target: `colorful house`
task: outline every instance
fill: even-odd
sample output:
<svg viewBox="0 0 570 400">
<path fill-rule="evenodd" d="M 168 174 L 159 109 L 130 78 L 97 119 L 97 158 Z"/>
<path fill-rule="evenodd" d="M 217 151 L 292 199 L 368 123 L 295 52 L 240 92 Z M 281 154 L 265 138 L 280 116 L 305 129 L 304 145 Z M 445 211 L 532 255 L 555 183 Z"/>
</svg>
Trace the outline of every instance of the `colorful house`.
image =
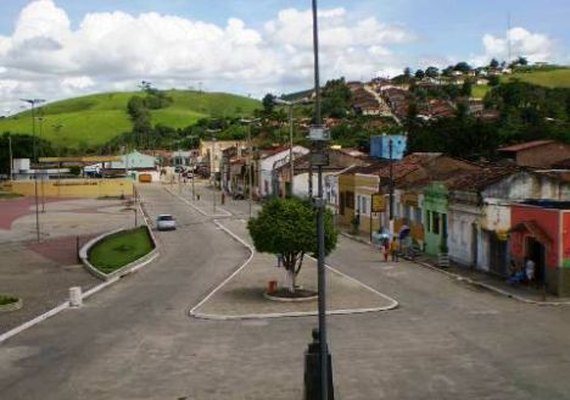
<svg viewBox="0 0 570 400">
<path fill-rule="evenodd" d="M 570 296 L 570 201 L 538 200 L 528 200 L 521 203 L 512 205 L 511 212 L 511 218 L 512 226 L 510 230 L 511 253 L 514 260 L 522 266 L 527 258 L 534 261 L 536 280 L 539 284 L 544 283 L 549 292 L 561 296 Z"/>
<path fill-rule="evenodd" d="M 424 189 L 424 200 L 423 204 L 424 216 L 425 238 L 425 252 L 430 255 L 436 255 L 447 252 L 447 241 L 448 237 L 447 228 L 448 202 L 448 190 L 445 184 L 440 182 L 433 182 Z"/>
</svg>

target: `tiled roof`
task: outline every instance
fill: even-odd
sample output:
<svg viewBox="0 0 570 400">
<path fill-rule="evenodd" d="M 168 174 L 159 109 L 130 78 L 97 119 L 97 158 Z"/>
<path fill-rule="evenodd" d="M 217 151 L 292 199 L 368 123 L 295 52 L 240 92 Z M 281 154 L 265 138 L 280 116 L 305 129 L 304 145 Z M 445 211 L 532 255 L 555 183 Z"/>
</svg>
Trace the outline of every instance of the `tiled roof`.
<svg viewBox="0 0 570 400">
<path fill-rule="evenodd" d="M 483 189 L 494 183 L 498 182 L 506 177 L 523 170 L 523 169 L 514 165 L 509 166 L 494 166 L 482 168 L 479 170 L 467 171 L 457 174 L 449 179 L 447 182 L 448 188 L 454 190 L 462 190 L 467 191 L 474 190 L 478 191 Z"/>
<path fill-rule="evenodd" d="M 530 149 L 542 146 L 550 143 L 554 143 L 554 140 L 538 140 L 534 141 L 528 142 L 500 148 L 499 151 L 512 152 L 516 152 Z"/>
</svg>

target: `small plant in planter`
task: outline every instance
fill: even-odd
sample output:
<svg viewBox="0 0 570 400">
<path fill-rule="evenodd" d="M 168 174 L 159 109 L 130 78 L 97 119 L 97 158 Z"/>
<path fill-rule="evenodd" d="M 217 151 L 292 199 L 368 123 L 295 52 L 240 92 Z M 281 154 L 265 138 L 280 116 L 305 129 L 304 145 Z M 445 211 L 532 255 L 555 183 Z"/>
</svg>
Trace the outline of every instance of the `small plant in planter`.
<svg viewBox="0 0 570 400">
<path fill-rule="evenodd" d="M 0 295 L 0 312 L 6 312 L 15 311 L 21 308 L 23 304 L 21 299 L 17 298 L 18 297 L 4 295 Z"/>
<path fill-rule="evenodd" d="M 10 296 L 0 295 L 0 306 L 12 304 L 18 302 L 18 298 Z"/>
</svg>

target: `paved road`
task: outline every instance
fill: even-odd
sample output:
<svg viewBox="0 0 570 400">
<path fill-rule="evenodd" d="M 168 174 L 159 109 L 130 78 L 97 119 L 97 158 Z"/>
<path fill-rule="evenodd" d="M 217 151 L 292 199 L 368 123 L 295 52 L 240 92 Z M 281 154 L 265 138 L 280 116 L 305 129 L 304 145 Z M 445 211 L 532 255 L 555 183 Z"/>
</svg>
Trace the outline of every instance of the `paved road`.
<svg viewBox="0 0 570 400">
<path fill-rule="evenodd" d="M 217 229 L 209 219 L 174 196 L 156 187 L 143 187 L 141 191 L 149 213 L 172 212 L 178 216 L 179 231 L 159 234 L 162 255 L 157 262 L 98 295 L 81 309 L 68 311 L 0 345 L 0 392 L 3 399 L 302 399 L 303 353 L 316 318 L 295 318 L 261 321 L 233 321 L 219 322 L 190 319 L 186 312 L 247 256 L 239 244 Z M 378 254 L 367 246 L 341 238 L 338 249 L 330 258 L 329 263 L 398 300 L 402 307 L 385 313 L 330 317 L 329 324 L 337 395 L 339 399 L 570 399 L 570 382 L 566 377 L 570 362 L 570 318 L 568 309 L 529 306 L 457 283 L 435 272 L 404 262 L 397 265 L 380 263 Z M 227 204 L 227 209 L 247 212 L 247 201 Z M 207 191 L 202 189 L 202 199 L 207 201 Z"/>
</svg>

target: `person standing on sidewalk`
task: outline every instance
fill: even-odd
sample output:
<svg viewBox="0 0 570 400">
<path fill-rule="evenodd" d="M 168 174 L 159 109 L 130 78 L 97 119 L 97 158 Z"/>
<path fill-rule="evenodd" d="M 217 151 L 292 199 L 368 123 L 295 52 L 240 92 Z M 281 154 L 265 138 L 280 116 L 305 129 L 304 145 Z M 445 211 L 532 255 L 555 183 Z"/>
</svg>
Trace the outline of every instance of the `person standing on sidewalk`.
<svg viewBox="0 0 570 400">
<path fill-rule="evenodd" d="M 389 243 L 389 239 L 385 238 L 382 243 L 381 250 L 383 251 L 384 259 L 385 262 L 388 262 L 388 258 L 390 249 Z"/>
<path fill-rule="evenodd" d="M 395 237 L 392 241 L 390 245 L 390 252 L 392 257 L 392 261 L 397 262 L 398 262 L 398 256 L 399 248 L 398 239 Z"/>
</svg>

